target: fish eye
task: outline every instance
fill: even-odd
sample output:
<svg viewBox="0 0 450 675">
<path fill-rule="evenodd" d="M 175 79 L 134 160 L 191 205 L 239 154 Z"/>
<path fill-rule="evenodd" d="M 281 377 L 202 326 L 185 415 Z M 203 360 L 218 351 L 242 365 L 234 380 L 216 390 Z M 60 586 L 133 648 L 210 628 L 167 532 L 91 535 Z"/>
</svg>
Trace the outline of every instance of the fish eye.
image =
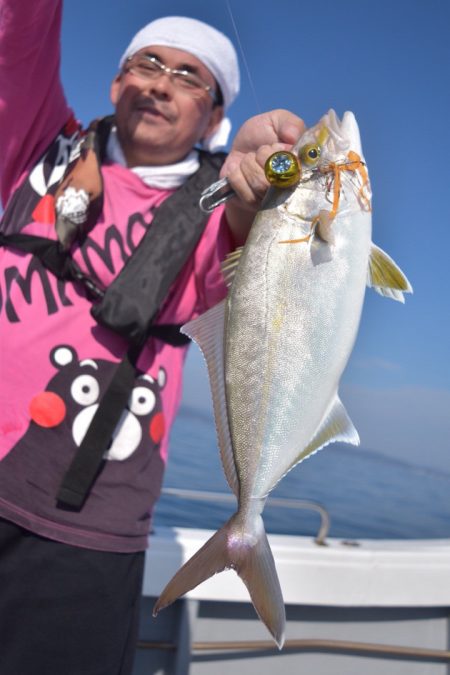
<svg viewBox="0 0 450 675">
<path fill-rule="evenodd" d="M 310 168 L 315 167 L 320 159 L 321 153 L 321 146 L 317 144 L 307 144 L 300 149 L 299 153 L 300 161 Z"/>
<path fill-rule="evenodd" d="M 301 175 L 301 168 L 297 157 L 293 153 L 286 151 L 279 151 L 272 154 L 267 160 L 264 167 L 265 175 L 270 184 L 276 187 L 283 188 L 291 187 L 299 182 Z"/>
</svg>

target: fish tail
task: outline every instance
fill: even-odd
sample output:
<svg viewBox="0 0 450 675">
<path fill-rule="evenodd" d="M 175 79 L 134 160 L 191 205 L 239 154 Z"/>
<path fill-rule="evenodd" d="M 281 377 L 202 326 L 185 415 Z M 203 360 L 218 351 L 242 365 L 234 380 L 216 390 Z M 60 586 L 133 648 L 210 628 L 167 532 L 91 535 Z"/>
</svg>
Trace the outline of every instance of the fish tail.
<svg viewBox="0 0 450 675">
<path fill-rule="evenodd" d="M 162 609 L 169 605 L 181 596 L 215 574 L 226 569 L 234 569 L 247 586 L 254 606 L 260 618 L 266 626 L 281 650 L 284 642 L 285 614 L 283 598 L 274 560 L 264 528 L 261 516 L 257 515 L 257 520 L 252 522 L 252 529 L 250 533 L 243 528 L 243 522 L 236 513 L 219 531 L 214 534 L 192 558 L 185 563 L 169 582 L 158 599 L 153 610 L 154 617 Z"/>
<path fill-rule="evenodd" d="M 284 645 L 285 619 L 285 611 L 283 598 L 272 552 L 264 528 L 262 517 L 258 516 L 259 521 L 258 534 L 255 538 L 253 534 L 248 538 L 245 533 L 241 541 L 236 543 L 237 555 L 237 562 L 232 565 L 247 587 L 256 611 L 262 621 L 266 626 L 280 649 Z"/>
</svg>

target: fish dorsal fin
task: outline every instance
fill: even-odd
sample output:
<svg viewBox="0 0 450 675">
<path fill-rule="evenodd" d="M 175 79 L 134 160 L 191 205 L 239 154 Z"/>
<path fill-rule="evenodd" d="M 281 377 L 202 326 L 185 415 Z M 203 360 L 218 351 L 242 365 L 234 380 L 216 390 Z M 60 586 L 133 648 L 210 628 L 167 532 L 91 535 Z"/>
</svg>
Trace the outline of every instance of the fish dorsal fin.
<svg viewBox="0 0 450 675">
<path fill-rule="evenodd" d="M 242 246 L 237 248 L 233 251 L 227 255 L 221 266 L 222 273 L 224 277 L 226 283 L 229 288 L 232 282 L 242 254 L 244 247 Z"/>
<path fill-rule="evenodd" d="M 331 405 L 310 442 L 302 451 L 296 462 L 297 463 L 302 460 L 318 451 L 330 443 L 339 441 L 355 445 L 359 445 L 360 441 L 358 433 L 338 395 L 336 394 Z"/>
<path fill-rule="evenodd" d="M 367 284 L 380 294 L 400 302 L 404 303 L 404 292 L 412 292 L 412 288 L 407 278 L 402 271 L 396 264 L 389 255 L 376 245 L 372 244 L 369 260 Z"/>
<path fill-rule="evenodd" d="M 229 429 L 225 387 L 223 344 L 224 340 L 225 308 L 226 299 L 218 304 L 199 317 L 189 322 L 182 327 L 181 332 L 189 336 L 199 347 L 206 361 L 209 375 L 209 379 L 212 397 L 216 428 L 222 463 L 227 480 L 233 492 L 237 495 L 239 484 L 234 461 L 232 445 Z"/>
</svg>

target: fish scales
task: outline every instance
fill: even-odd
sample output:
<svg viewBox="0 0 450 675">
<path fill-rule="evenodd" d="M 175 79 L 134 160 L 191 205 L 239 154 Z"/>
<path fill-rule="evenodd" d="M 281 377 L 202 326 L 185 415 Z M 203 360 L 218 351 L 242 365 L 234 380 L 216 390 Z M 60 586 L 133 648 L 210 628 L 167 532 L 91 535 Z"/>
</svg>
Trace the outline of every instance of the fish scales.
<svg viewBox="0 0 450 675">
<path fill-rule="evenodd" d="M 246 584 L 256 611 L 281 649 L 284 639 L 285 614 L 281 589 L 261 515 L 267 495 L 291 467 L 335 440 L 358 444 L 360 439 L 338 395 L 338 384 L 356 339 L 366 284 L 383 295 L 403 302 L 403 293 L 413 291 L 407 279 L 388 255 L 371 242 L 370 188 L 356 121 L 352 113 L 346 112 L 341 122 L 331 109 L 316 126 L 306 131 L 292 150 L 304 169 L 297 185 L 285 190 L 271 189 L 256 217 L 238 264 L 227 299 L 182 329 L 200 346 L 207 362 L 221 456 L 226 478 L 238 501 L 237 511 L 171 579 L 155 605 L 154 614 L 217 572 L 232 567 Z M 227 269 L 233 272 L 238 254 L 232 255 Z"/>
<path fill-rule="evenodd" d="M 312 436 L 323 415 L 323 402 L 329 402 L 336 393 L 338 382 L 354 340 L 364 293 L 367 261 L 370 242 L 370 214 L 363 214 L 355 227 L 348 216 L 339 222 L 339 235 L 332 260 L 324 270 L 312 262 L 306 245 L 280 245 L 280 240 L 297 237 L 296 227 L 287 218 L 274 232 L 274 226 L 280 219 L 272 208 L 260 212 L 251 231 L 248 252 L 239 265 L 235 281 L 242 277 L 244 282 L 231 288 L 225 354 L 232 440 L 241 482 L 251 483 L 251 496 L 264 497 L 285 473 Z M 346 263 L 350 255 L 356 262 L 352 266 Z M 252 315 L 251 323 L 242 319 Z M 338 320 L 341 316 L 349 318 L 344 322 Z M 258 243 L 252 245 L 253 236 Z"/>
</svg>

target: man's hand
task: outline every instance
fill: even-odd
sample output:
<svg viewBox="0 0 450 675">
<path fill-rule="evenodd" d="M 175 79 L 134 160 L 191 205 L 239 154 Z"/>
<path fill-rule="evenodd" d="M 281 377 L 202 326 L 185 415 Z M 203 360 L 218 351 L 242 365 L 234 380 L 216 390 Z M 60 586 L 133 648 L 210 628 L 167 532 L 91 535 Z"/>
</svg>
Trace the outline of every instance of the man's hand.
<svg viewBox="0 0 450 675">
<path fill-rule="evenodd" d="M 221 177 L 226 177 L 237 195 L 226 204 L 226 214 L 229 225 L 237 244 L 242 244 L 247 236 L 255 215 L 269 186 L 264 173 L 264 166 L 266 161 L 271 154 L 279 150 L 290 149 L 304 131 L 305 125 L 301 119 L 289 111 L 280 109 L 268 112 L 251 118 L 241 127 L 236 136 L 229 154 L 221 170 Z"/>
</svg>

